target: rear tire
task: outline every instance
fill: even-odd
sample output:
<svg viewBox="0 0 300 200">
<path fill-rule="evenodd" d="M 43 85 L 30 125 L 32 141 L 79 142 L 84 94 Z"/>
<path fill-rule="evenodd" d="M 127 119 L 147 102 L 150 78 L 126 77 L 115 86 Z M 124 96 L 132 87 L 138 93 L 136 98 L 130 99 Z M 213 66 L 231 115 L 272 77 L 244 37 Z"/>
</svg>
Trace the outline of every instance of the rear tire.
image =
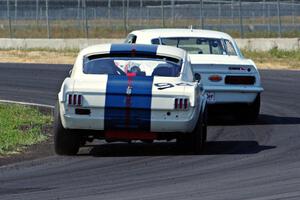
<svg viewBox="0 0 300 200">
<path fill-rule="evenodd" d="M 260 94 L 258 94 L 253 103 L 246 105 L 243 107 L 241 112 L 237 115 L 238 119 L 241 119 L 247 122 L 252 122 L 256 120 L 258 118 L 260 110 L 260 103 L 261 101 Z"/>
<path fill-rule="evenodd" d="M 143 143 L 147 144 L 151 144 L 155 141 L 151 140 L 141 140 Z"/>
<path fill-rule="evenodd" d="M 56 154 L 61 155 L 76 155 L 79 150 L 80 146 L 80 140 L 79 136 L 72 134 L 70 130 L 64 128 L 61 122 L 59 104 L 57 103 L 55 107 L 54 114 L 54 147 Z"/>
<path fill-rule="evenodd" d="M 194 154 L 198 154 L 202 153 L 205 147 L 205 145 L 207 137 L 207 108 L 205 108 L 203 112 L 200 116 L 198 120 L 198 122 L 192 134 L 191 141 L 192 146 Z"/>
<path fill-rule="evenodd" d="M 178 137 L 176 142 L 179 147 L 183 147 L 190 150 L 195 154 L 199 154 L 202 153 L 205 147 L 205 145 L 207 137 L 207 109 L 206 107 L 202 114 L 200 115 L 197 123 L 195 128 L 194 128 L 193 132 L 183 136 Z"/>
<path fill-rule="evenodd" d="M 248 108 L 249 112 L 248 111 L 249 115 L 249 119 L 253 120 L 253 121 L 257 119 L 259 115 L 261 102 L 260 94 L 258 94 L 255 100 Z"/>
</svg>

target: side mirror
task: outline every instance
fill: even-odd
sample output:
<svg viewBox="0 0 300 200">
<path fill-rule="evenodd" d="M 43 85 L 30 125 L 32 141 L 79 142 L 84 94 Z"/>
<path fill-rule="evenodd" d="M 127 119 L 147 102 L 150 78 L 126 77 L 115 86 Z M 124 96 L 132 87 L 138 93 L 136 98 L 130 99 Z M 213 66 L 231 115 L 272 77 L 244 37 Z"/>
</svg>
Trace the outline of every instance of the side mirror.
<svg viewBox="0 0 300 200">
<path fill-rule="evenodd" d="M 201 75 L 199 73 L 195 73 L 194 75 L 194 79 L 199 82 L 200 82 L 201 78 Z"/>
<path fill-rule="evenodd" d="M 72 68 L 69 72 L 69 76 L 71 76 L 72 72 Z"/>
</svg>

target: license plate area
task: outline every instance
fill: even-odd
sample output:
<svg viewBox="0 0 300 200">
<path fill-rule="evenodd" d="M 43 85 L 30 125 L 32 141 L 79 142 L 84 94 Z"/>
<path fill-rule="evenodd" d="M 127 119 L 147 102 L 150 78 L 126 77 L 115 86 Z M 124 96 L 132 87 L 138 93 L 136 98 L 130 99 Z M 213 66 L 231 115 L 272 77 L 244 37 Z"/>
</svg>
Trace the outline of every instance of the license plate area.
<svg viewBox="0 0 300 200">
<path fill-rule="evenodd" d="M 135 140 L 155 140 L 157 137 L 156 133 L 143 131 L 127 130 L 110 130 L 105 132 L 105 138 L 108 139 L 114 139 Z"/>
<path fill-rule="evenodd" d="M 215 92 L 206 92 L 207 102 L 210 102 L 211 103 L 216 101 L 215 96 Z"/>
</svg>

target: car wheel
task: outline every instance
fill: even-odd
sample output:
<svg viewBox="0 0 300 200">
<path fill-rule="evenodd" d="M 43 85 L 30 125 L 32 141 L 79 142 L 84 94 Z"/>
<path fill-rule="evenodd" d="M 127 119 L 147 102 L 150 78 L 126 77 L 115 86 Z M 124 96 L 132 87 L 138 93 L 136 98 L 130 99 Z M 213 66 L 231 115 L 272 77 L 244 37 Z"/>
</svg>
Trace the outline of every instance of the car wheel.
<svg viewBox="0 0 300 200">
<path fill-rule="evenodd" d="M 188 136 L 190 135 L 180 135 L 182 136 L 178 136 L 176 139 L 176 145 L 180 148 L 184 147 L 184 148 L 188 146 L 187 142 L 188 143 L 190 141 Z"/>
<path fill-rule="evenodd" d="M 242 112 L 242 116 L 237 116 L 241 119 L 243 119 L 249 122 L 255 121 L 259 115 L 260 109 L 260 104 L 261 100 L 260 98 L 260 94 L 258 94 L 253 103 L 249 104 L 244 107 Z"/>
<path fill-rule="evenodd" d="M 196 125 L 196 126 L 191 134 L 181 136 L 177 138 L 176 143 L 177 141 L 177 146 L 182 147 L 183 147 L 186 149 L 193 151 L 194 154 L 198 154 L 202 153 L 205 147 L 205 145 L 207 137 L 207 120 L 208 116 L 207 113 L 207 109 L 206 107 L 203 113 L 201 113 L 201 114 Z"/>
<path fill-rule="evenodd" d="M 143 143 L 147 144 L 151 144 L 155 141 L 151 140 L 141 140 Z"/>
<path fill-rule="evenodd" d="M 205 110 L 201 114 L 199 118 L 198 122 L 192 134 L 191 141 L 192 146 L 194 154 L 200 154 L 204 150 L 207 137 L 207 108 L 205 108 Z"/>
<path fill-rule="evenodd" d="M 59 155 L 75 155 L 79 151 L 80 143 L 80 139 L 78 136 L 71 133 L 71 130 L 65 129 L 62 125 L 61 121 L 60 114 L 59 104 L 57 103 L 55 107 L 54 114 L 54 146 L 55 152 Z"/>
<path fill-rule="evenodd" d="M 255 120 L 256 120 L 259 115 L 261 102 L 260 94 L 258 94 L 255 100 L 249 107 L 249 115 L 250 119 Z"/>
</svg>

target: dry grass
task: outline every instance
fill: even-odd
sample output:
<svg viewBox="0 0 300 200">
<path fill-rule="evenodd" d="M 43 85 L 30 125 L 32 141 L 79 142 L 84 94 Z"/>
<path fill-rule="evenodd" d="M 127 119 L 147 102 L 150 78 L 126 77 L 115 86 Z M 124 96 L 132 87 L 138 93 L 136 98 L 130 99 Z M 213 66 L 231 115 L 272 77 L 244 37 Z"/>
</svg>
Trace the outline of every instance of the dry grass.
<svg viewBox="0 0 300 200">
<path fill-rule="evenodd" d="M 291 51 L 280 50 L 276 48 L 270 49 L 272 50 L 261 52 L 263 51 L 251 51 L 243 50 L 245 57 L 253 59 L 257 66 L 262 69 L 287 69 L 300 70 L 300 50 L 289 50 Z"/>
<path fill-rule="evenodd" d="M 5 63 L 5 62 L 12 63 L 37 63 L 60 64 L 74 64 L 76 56 L 77 56 L 78 50 L 73 50 L 59 51 L 53 50 L 41 49 L 39 50 L 0 50 L 0 62 Z M 292 51 L 284 51 L 276 49 L 271 50 L 266 52 L 258 51 L 251 51 L 243 50 L 245 57 L 253 59 L 257 66 L 261 69 L 287 69 L 300 70 L 300 50 Z"/>
<path fill-rule="evenodd" d="M 73 64 L 77 55 L 77 51 L 58 51 L 36 50 L 0 50 L 0 62 L 5 63 L 38 63 L 59 64 Z"/>
</svg>

